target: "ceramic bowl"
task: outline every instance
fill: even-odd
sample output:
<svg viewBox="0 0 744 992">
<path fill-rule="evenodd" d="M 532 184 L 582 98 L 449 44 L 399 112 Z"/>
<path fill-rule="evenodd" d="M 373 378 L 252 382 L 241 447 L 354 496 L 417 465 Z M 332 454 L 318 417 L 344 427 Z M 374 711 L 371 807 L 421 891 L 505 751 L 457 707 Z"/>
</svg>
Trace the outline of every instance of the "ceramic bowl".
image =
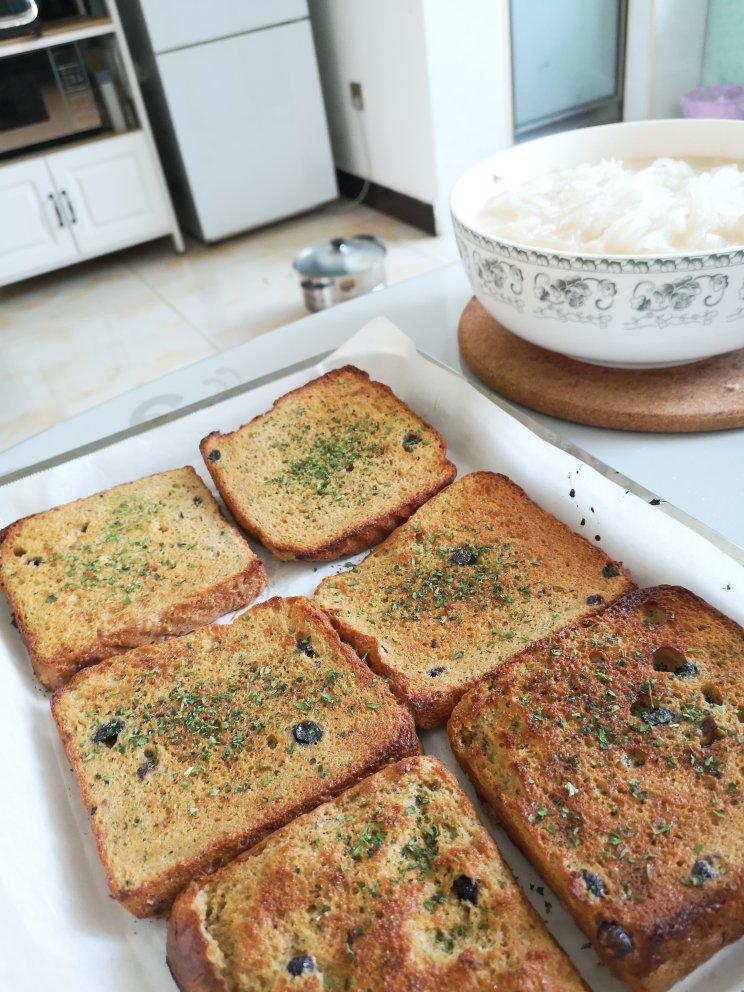
<svg viewBox="0 0 744 992">
<path fill-rule="evenodd" d="M 477 299 L 504 327 L 532 343 L 585 362 L 627 368 L 653 368 L 689 363 L 744 347 L 744 245 L 714 252 L 623 255 L 584 254 L 546 250 L 495 237 L 485 231 L 477 218 L 483 206 L 502 183 L 517 184 L 544 172 L 603 159 L 709 156 L 744 161 L 744 121 L 679 119 L 615 124 L 560 133 L 509 148 L 472 167 L 454 184 L 450 204 L 460 255 Z"/>
</svg>

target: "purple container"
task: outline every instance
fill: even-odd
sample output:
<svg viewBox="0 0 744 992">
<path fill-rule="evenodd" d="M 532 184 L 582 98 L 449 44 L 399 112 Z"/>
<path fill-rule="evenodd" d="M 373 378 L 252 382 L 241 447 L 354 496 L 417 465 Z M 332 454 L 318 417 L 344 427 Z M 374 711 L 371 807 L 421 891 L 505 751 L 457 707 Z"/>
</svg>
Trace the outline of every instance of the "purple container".
<svg viewBox="0 0 744 992">
<path fill-rule="evenodd" d="M 682 94 L 681 99 L 684 117 L 689 118 L 732 119 L 744 119 L 744 87 L 737 85 L 712 85 L 698 87 Z"/>
</svg>

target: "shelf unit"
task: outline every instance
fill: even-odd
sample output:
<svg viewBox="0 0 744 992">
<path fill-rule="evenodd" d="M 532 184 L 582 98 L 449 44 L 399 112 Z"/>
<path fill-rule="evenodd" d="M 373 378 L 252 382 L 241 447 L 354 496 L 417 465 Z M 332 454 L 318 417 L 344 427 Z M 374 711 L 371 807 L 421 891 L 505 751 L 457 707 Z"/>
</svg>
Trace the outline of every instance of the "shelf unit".
<svg viewBox="0 0 744 992">
<path fill-rule="evenodd" d="M 0 40 L 0 58 L 4 58 L 27 53 L 58 45 L 76 42 L 109 34 L 114 34 L 116 29 L 111 17 L 80 17 L 61 19 L 46 28 L 40 37 L 19 37 Z"/>
<path fill-rule="evenodd" d="M 42 36 L 0 40 L 0 60 L 56 46 L 109 36 L 116 47 L 121 71 L 119 80 L 135 113 L 136 125 L 120 132 L 111 131 L 79 137 L 45 148 L 30 147 L 0 160 L 0 213 L 5 221 L 0 226 L 0 286 L 162 236 L 170 236 L 177 252 L 185 249 L 115 0 L 102 0 L 98 7 L 105 16 L 68 18 L 45 28 Z"/>
</svg>

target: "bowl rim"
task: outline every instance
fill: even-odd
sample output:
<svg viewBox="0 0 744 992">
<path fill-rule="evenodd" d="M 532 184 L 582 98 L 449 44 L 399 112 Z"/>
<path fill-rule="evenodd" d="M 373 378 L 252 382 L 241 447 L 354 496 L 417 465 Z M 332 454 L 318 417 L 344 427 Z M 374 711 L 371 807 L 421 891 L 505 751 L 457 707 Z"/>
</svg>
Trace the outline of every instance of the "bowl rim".
<svg viewBox="0 0 744 992">
<path fill-rule="evenodd" d="M 715 250 L 635 253 L 598 253 L 555 249 L 498 237 L 465 220 L 455 209 L 454 200 L 471 175 L 481 170 L 494 159 L 515 149 L 561 137 L 599 130 L 616 130 L 629 127 L 644 129 L 660 126 L 665 129 L 671 125 L 701 129 L 710 125 L 738 129 L 744 134 L 744 120 L 704 118 L 666 118 L 640 121 L 624 121 L 584 128 L 579 128 L 540 137 L 502 149 L 472 165 L 459 176 L 450 191 L 449 208 L 456 233 L 460 229 L 473 240 L 484 242 L 481 246 L 523 261 L 531 261 L 526 256 L 538 256 L 544 265 L 551 265 L 548 259 L 572 263 L 572 268 L 596 268 L 598 262 L 625 263 L 647 265 L 651 263 L 670 264 L 674 269 L 686 267 L 675 263 L 690 263 L 688 267 L 697 269 L 706 267 L 719 268 L 744 262 L 744 243 L 739 243 Z M 735 262 L 731 259 L 733 255 L 739 255 Z"/>
</svg>

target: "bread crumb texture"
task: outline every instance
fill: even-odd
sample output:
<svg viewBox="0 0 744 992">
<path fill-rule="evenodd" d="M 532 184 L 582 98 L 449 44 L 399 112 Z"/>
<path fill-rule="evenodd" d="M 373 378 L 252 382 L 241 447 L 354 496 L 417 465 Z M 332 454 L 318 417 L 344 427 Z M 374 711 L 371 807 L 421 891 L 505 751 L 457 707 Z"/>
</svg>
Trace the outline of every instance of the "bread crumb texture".
<svg viewBox="0 0 744 992">
<path fill-rule="evenodd" d="M 389 678 L 396 694 L 411 708 L 419 725 L 429 727 L 444 721 L 463 692 L 474 682 L 525 645 L 585 614 L 592 613 L 635 585 L 624 569 L 531 501 L 520 488 L 504 476 L 481 471 L 461 478 L 432 499 L 360 564 L 322 581 L 314 597 L 340 631 L 377 670 Z"/>
<path fill-rule="evenodd" d="M 527 902 L 455 780 L 435 758 L 413 758 L 393 765 L 280 831 L 203 884 L 190 887 L 177 902 L 170 921 L 169 964 L 183 992 L 206 988 L 238 992 L 374 990 L 380 992 L 499 989 L 514 992 L 564 992 L 586 988 Z"/>
<path fill-rule="evenodd" d="M 499 818 L 569 908 L 603 959 L 636 989 L 660 992 L 744 931 L 744 806 L 742 802 L 744 726 L 744 631 L 687 590 L 664 586 L 629 594 L 604 611 L 523 652 L 465 696 L 450 719 L 449 732 L 455 754 Z"/>
<path fill-rule="evenodd" d="M 340 640 L 324 616 L 305 599 L 273 599 L 256 607 L 228 625 L 212 625 L 187 636 L 137 650 L 82 672 L 54 695 L 53 711 L 91 821 L 113 895 L 138 916 L 160 911 L 197 871 L 214 867 L 292 817 L 322 801 L 388 761 L 419 751 L 412 720 L 385 687 Z"/>
<path fill-rule="evenodd" d="M 269 411 L 229 434 L 212 433 L 201 442 L 201 452 L 220 492 L 239 523 L 282 558 L 331 559 L 369 546 L 382 538 L 427 499 L 454 478 L 456 468 L 445 458 L 445 444 L 439 434 L 410 410 L 390 389 L 352 366 L 331 372 L 280 398 Z"/>
<path fill-rule="evenodd" d="M 53 689 L 81 667 L 128 648 L 173 633 L 182 633 L 250 602 L 266 584 L 264 567 L 237 529 L 222 516 L 216 502 L 193 468 L 188 467 L 153 475 L 23 519 L 6 528 L 0 551 L 0 577 L 39 679 Z"/>
</svg>

